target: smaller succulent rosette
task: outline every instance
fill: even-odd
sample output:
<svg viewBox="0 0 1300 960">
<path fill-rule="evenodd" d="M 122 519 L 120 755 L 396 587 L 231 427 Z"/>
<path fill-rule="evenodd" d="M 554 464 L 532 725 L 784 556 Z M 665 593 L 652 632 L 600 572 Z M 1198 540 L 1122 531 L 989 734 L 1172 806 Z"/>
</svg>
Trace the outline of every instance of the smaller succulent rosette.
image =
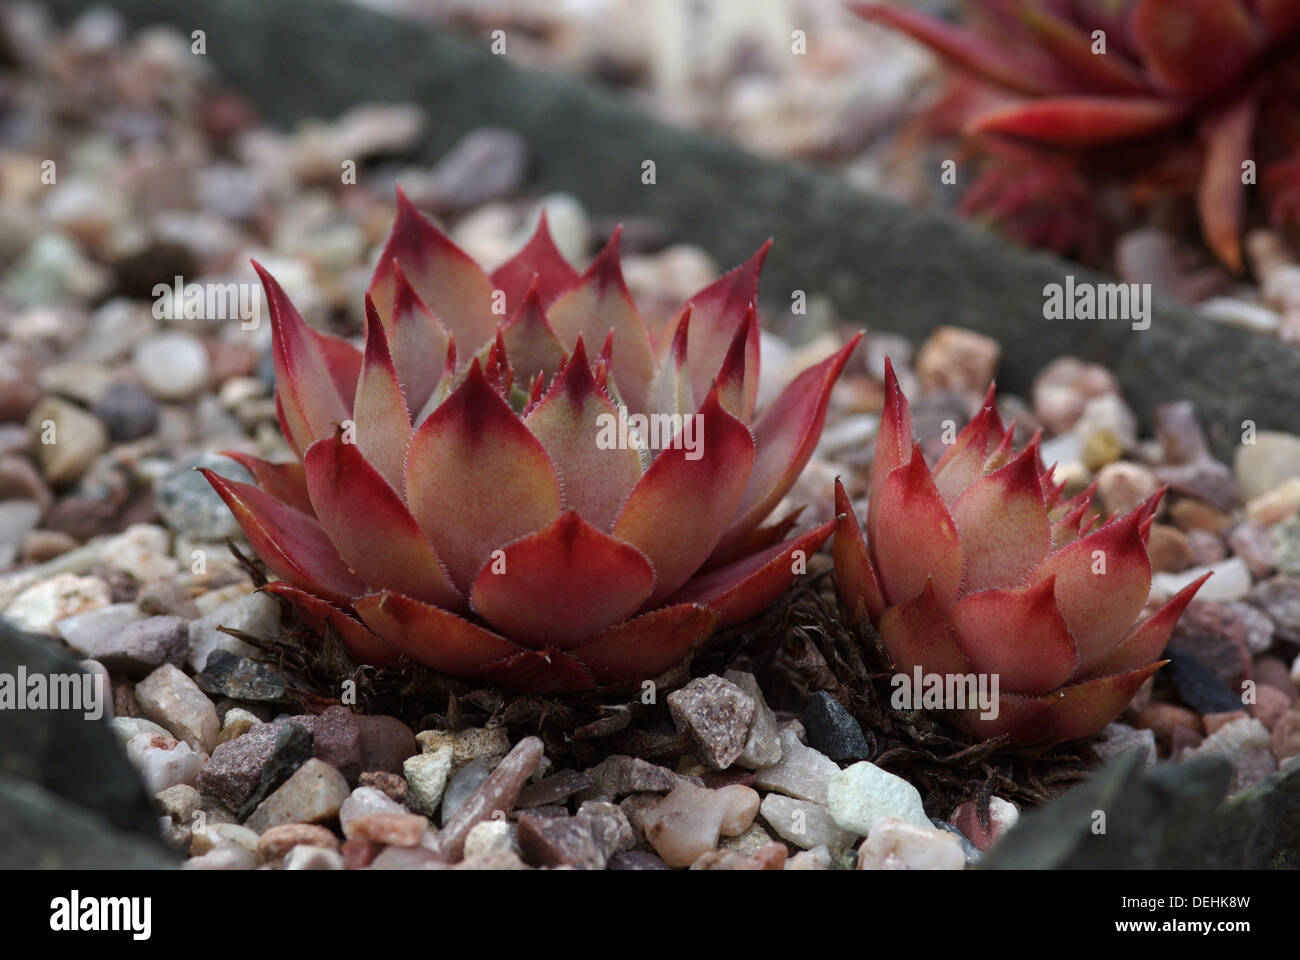
<svg viewBox="0 0 1300 960">
<path fill-rule="evenodd" d="M 884 410 L 872 468 L 865 537 L 842 484 L 836 490 L 837 527 L 833 547 L 836 588 L 845 614 L 858 626 L 874 625 L 897 672 L 908 675 L 997 678 L 998 700 L 995 718 L 968 704 L 947 714 L 959 727 L 980 740 L 1006 734 L 1012 747 L 1087 738 L 1115 719 L 1146 679 L 1167 662 L 1158 660 L 1177 621 L 1208 574 L 1189 585 L 1146 620 L 1137 621 L 1149 598 L 1152 572 L 1146 544 L 1162 491 L 1127 515 L 1103 520 L 1089 510 L 1093 487 L 1068 500 L 1041 461 L 1037 436 L 1017 454 L 994 406 L 992 387 L 982 408 L 930 470 L 913 438 L 909 405 L 887 363 Z"/>
</svg>

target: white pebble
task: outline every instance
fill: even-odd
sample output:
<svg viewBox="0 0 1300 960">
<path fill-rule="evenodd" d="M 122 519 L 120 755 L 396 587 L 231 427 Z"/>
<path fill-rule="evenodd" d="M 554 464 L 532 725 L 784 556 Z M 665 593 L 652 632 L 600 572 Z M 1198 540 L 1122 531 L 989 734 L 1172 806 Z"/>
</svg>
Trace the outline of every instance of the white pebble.
<svg viewBox="0 0 1300 960">
<path fill-rule="evenodd" d="M 155 335 L 139 343 L 133 353 L 133 364 L 144 386 L 157 398 L 163 400 L 186 400 L 205 387 L 212 372 L 208 352 L 197 338 L 188 333 L 173 331 Z"/>
<path fill-rule="evenodd" d="M 17 629 L 38 634 L 53 635 L 57 623 L 65 618 L 109 606 L 111 598 L 107 584 L 97 577 L 82 577 L 71 574 L 60 574 L 29 587 L 13 599 L 4 612 Z"/>
<path fill-rule="evenodd" d="M 196 750 L 209 751 L 216 745 L 221 726 L 214 704 L 192 679 L 172 664 L 163 664 L 138 683 L 135 688 L 135 695 L 143 714 L 168 729 L 173 736 L 183 740 Z"/>
<path fill-rule="evenodd" d="M 179 572 L 179 565 L 175 558 L 169 555 L 170 535 L 164 527 L 148 524 L 133 524 L 122 533 L 108 539 L 103 543 L 101 555 L 105 563 L 112 567 L 130 573 L 140 584 L 161 577 L 173 576 Z"/>
<path fill-rule="evenodd" d="M 464 846 L 464 857 L 467 859 L 486 854 L 513 851 L 514 847 L 510 824 L 503 820 L 489 819 L 475 825 L 467 835 Z"/>
<path fill-rule="evenodd" d="M 1252 579 L 1248 568 L 1242 559 L 1234 556 L 1230 559 L 1206 566 L 1195 567 L 1178 573 L 1157 572 L 1152 575 L 1151 598 L 1162 599 L 1172 596 L 1196 579 L 1209 571 L 1214 575 L 1197 591 L 1196 600 L 1234 601 L 1243 598 L 1249 591 L 1252 585 Z"/>
<path fill-rule="evenodd" d="M 200 856 L 190 858 L 182 865 L 182 869 L 217 870 L 253 870 L 260 864 L 256 855 L 235 844 L 224 844 Z"/>
<path fill-rule="evenodd" d="M 86 656 L 93 656 L 94 649 L 100 639 L 119 628 L 142 617 L 142 613 L 134 602 L 108 605 L 95 610 L 65 618 L 59 621 L 56 627 L 57 634 L 73 649 Z"/>
<path fill-rule="evenodd" d="M 256 831 L 236 823 L 208 823 L 202 829 L 194 828 L 190 849 L 191 854 L 200 855 L 227 844 L 237 845 L 259 856 L 258 849 L 259 835 Z"/>
<path fill-rule="evenodd" d="M 279 606 L 270 594 L 253 593 L 243 595 L 231 603 L 222 606 L 197 620 L 189 622 L 190 642 L 188 662 L 194 670 L 202 670 L 212 650 L 221 649 L 246 658 L 259 652 L 249 644 L 218 629 L 222 626 L 260 637 L 274 637 L 280 635 Z"/>
<path fill-rule="evenodd" d="M 421 809 L 429 816 L 436 816 L 452 767 L 454 747 L 447 742 L 433 752 L 420 753 L 406 759 L 403 764 L 403 773 L 411 793 L 417 801 Z"/>
<path fill-rule="evenodd" d="M 832 858 L 829 849 L 823 845 L 809 849 L 801 851 L 786 861 L 784 870 L 826 870 L 831 868 Z"/>
<path fill-rule="evenodd" d="M 335 851 L 312 845 L 299 844 L 295 846 L 286 854 L 284 862 L 284 870 L 340 870 L 344 869 L 344 863 L 341 855 Z"/>
<path fill-rule="evenodd" d="M 827 804 L 836 823 L 843 829 L 861 836 L 867 836 L 877 821 L 883 818 L 892 817 L 927 828 L 932 827 L 917 789 L 907 781 L 867 761 L 860 761 L 841 771 L 829 783 L 827 789 Z"/>
<path fill-rule="evenodd" d="M 781 759 L 773 765 L 757 770 L 753 780 L 754 786 L 793 797 L 818 803 L 824 803 L 826 799 L 826 790 L 830 780 L 840 772 L 838 765 L 823 754 L 803 744 L 793 729 L 786 727 L 780 731 Z"/>
<path fill-rule="evenodd" d="M 207 759 L 206 754 L 194 752 L 186 743 L 170 737 L 144 732 L 133 737 L 127 744 L 127 755 L 141 775 L 150 794 L 156 794 L 177 784 L 195 785 L 198 773 Z"/>
<path fill-rule="evenodd" d="M 784 839 L 805 849 L 820 847 L 844 848 L 852 846 L 856 839 L 856 835 L 839 827 L 824 805 L 771 793 L 764 797 L 759 809 L 765 821 Z"/>
<path fill-rule="evenodd" d="M 171 734 L 164 728 L 150 720 L 140 717 L 115 717 L 110 720 L 110 726 L 121 745 L 125 747 L 134 737 L 144 733 L 165 738 L 171 738 Z"/>
<path fill-rule="evenodd" d="M 1245 753 L 1254 750 L 1267 750 L 1270 745 L 1270 733 L 1258 719 L 1253 717 L 1243 717 L 1225 724 L 1206 737 L 1202 743 L 1195 747 L 1187 750 L 1182 756 L 1183 761 L 1196 756 L 1223 756 L 1234 761 Z"/>
<path fill-rule="evenodd" d="M 1265 306 L 1230 297 L 1215 297 L 1200 303 L 1200 312 L 1205 316 L 1216 321 L 1227 323 L 1261 332 L 1276 331 L 1281 324 L 1281 317 L 1277 312 Z"/>
<path fill-rule="evenodd" d="M 929 826 L 921 826 L 891 817 L 878 821 L 859 849 L 858 868 L 866 870 L 887 870 L 910 869 L 935 870 L 960 870 L 965 868 L 965 856 L 960 839 L 952 833 Z"/>
</svg>

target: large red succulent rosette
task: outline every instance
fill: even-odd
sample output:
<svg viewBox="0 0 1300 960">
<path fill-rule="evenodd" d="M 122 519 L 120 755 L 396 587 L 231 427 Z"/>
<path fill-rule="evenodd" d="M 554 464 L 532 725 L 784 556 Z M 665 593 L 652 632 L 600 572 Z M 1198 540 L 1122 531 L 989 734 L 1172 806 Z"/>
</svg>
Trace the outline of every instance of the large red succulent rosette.
<svg viewBox="0 0 1300 960">
<path fill-rule="evenodd" d="M 1115 719 L 1146 679 L 1167 662 L 1158 660 L 1178 619 L 1208 574 L 1186 587 L 1146 620 L 1135 622 L 1150 597 L 1151 567 L 1145 543 L 1163 490 L 1128 515 L 1103 521 L 1089 511 L 1093 487 L 1068 500 L 1040 459 L 1037 435 L 1018 455 L 994 405 L 992 387 L 984 406 L 930 470 L 913 438 L 909 405 L 887 363 L 885 407 L 873 462 L 865 538 L 843 486 L 836 484 L 837 527 L 833 547 L 836 584 L 841 603 L 853 623 L 874 625 L 896 670 L 905 674 L 982 675 L 999 677 L 998 713 L 992 719 L 969 707 L 949 715 L 968 734 L 981 740 L 1006 734 L 1010 746 L 1021 746 L 1087 738 Z"/>
<path fill-rule="evenodd" d="M 622 279 L 616 234 L 583 274 L 557 251 L 543 219 L 525 248 L 489 275 L 398 194 L 398 216 L 369 287 L 365 351 L 307 326 L 273 277 L 258 267 L 269 301 L 280 426 L 300 461 L 276 464 L 235 453 L 257 485 L 205 474 L 235 515 L 252 547 L 278 579 L 265 588 L 287 598 L 317 630 L 335 629 L 357 662 L 386 665 L 400 654 L 446 674 L 536 693 L 567 693 L 654 677 L 674 666 L 717 628 L 746 621 L 774 601 L 793 581 L 797 550 L 810 555 L 832 534 L 833 522 L 787 538 L 794 519 L 760 526 L 792 485 L 820 437 L 830 391 L 855 343 L 801 374 L 756 418 L 760 332 L 754 306 L 764 249 L 693 296 L 653 342 Z M 637 416 L 694 417 L 695 432 L 651 450 Z M 610 423 L 629 424 L 618 443 L 597 442 Z"/>
</svg>

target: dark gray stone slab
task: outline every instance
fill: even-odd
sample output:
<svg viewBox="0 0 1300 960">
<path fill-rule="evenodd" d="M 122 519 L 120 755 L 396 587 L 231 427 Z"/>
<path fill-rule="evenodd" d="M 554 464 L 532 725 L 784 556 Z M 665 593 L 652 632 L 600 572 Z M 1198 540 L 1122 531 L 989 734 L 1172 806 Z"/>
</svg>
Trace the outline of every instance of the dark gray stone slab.
<svg viewBox="0 0 1300 960">
<path fill-rule="evenodd" d="M 506 57 L 432 29 L 329 0 L 117 0 L 114 4 L 133 24 L 170 23 L 185 32 L 206 30 L 207 55 L 224 80 L 244 91 L 271 120 L 287 125 L 306 116 L 331 116 L 362 101 L 409 100 L 427 107 L 432 119 L 423 152 L 436 159 L 469 130 L 486 125 L 516 128 L 529 143 L 533 186 L 571 191 L 597 215 L 655 218 L 676 239 L 698 243 L 724 263 L 740 263 L 768 236 L 776 237 L 761 291 L 773 322 L 788 309 L 793 289 L 828 295 L 843 315 L 864 325 L 921 338 L 939 324 L 959 324 L 994 335 L 1004 346 L 1001 384 L 1023 394 L 1037 370 L 1056 355 L 1073 353 L 1111 366 L 1142 417 L 1157 403 L 1184 398 L 1194 401 L 1218 456 L 1227 457 L 1248 418 L 1262 428 L 1294 429 L 1300 418 L 1300 353 L 1270 338 L 1207 321 L 1171 304 L 1158 304 L 1150 329 L 1136 333 L 1127 322 L 1062 322 L 1043 319 L 1043 288 L 1073 273 L 1080 281 L 1106 282 L 1088 271 L 1048 256 L 1016 250 L 968 225 L 861 194 L 830 173 L 758 157 L 720 140 L 656 123 L 611 94 L 566 77 L 516 68 Z M 85 0 L 53 0 L 47 5 L 67 17 L 93 5 Z M 643 161 L 655 160 L 658 184 L 646 187 L 640 180 Z"/>
<path fill-rule="evenodd" d="M 77 804 L 95 810 L 123 829 L 156 831 L 156 819 L 145 791 L 105 719 L 90 720 L 77 710 L 0 710 L 0 775 L 30 781 Z M 81 670 L 75 662 L 56 653 L 39 640 L 17 633 L 0 617 L 0 673 L 16 676 L 20 665 L 29 677 L 38 674 L 75 674 Z M 105 684 L 104 697 L 112 697 Z"/>
<path fill-rule="evenodd" d="M 1300 766 L 1266 777 L 1251 788 L 1224 801 L 1233 771 L 1224 758 L 1203 756 L 1181 764 L 1163 763 L 1143 769 L 1139 753 L 1133 752 L 1112 759 L 1083 784 L 1047 806 L 1026 814 L 985 858 L 982 865 L 986 869 L 1101 868 L 1143 869 L 1190 868 L 1231 869 L 1295 868 L 1300 865 Z M 1099 813 L 1105 816 L 1105 833 L 1093 832 Z"/>
<path fill-rule="evenodd" d="M 0 776 L 0 869 L 67 869 L 90 870 L 161 869 L 178 866 L 178 860 L 155 841 L 150 841 L 136 833 L 121 830 L 104 817 L 85 807 L 76 805 L 28 781 Z"/>
<path fill-rule="evenodd" d="M 36 866 L 33 856 L 63 866 L 110 866 L 94 858 L 128 847 L 140 848 L 120 866 L 172 863 L 158 836 L 158 819 L 140 781 L 104 719 L 91 720 L 78 710 L 4 710 L 0 712 L 0 866 Z M 80 670 L 75 662 L 53 651 L 44 641 L 16 632 L 0 617 L 0 673 L 16 676 L 21 665 L 28 676 L 74 674 Z M 33 827 L 32 819 L 48 815 L 49 823 Z"/>
<path fill-rule="evenodd" d="M 1248 789 L 1230 798 L 1216 813 L 1198 865 L 1219 868 L 1251 868 L 1300 869 L 1300 765 L 1288 770 L 1270 775 Z"/>
<path fill-rule="evenodd" d="M 1197 864 L 1213 813 L 1231 784 L 1232 768 L 1222 758 L 1203 758 L 1180 765 L 1162 764 L 1143 771 L 1137 751 L 1116 756 L 1080 786 L 1042 808 L 1029 812 L 983 859 L 982 869 L 1129 868 L 1192 867 Z"/>
</svg>

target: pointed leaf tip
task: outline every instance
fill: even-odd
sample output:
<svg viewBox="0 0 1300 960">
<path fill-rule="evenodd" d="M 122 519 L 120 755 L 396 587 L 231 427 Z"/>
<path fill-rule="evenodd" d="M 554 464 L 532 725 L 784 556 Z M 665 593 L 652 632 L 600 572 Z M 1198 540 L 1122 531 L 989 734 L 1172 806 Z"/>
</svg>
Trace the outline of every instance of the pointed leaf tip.
<svg viewBox="0 0 1300 960">
<path fill-rule="evenodd" d="M 397 261 L 418 298 L 448 331 L 473 347 L 488 341 L 496 327 L 491 311 L 493 288 L 487 276 L 475 262 L 436 226 L 412 205 L 404 192 L 397 190 L 397 215 L 371 280 L 370 289 L 381 318 L 387 321 L 387 313 L 394 301 L 395 285 L 393 261 Z"/>
<path fill-rule="evenodd" d="M 728 530 L 724 544 L 739 539 L 763 521 L 790 489 L 812 455 L 824 424 L 831 392 L 863 334 L 858 333 L 835 354 L 799 374 L 759 416 L 752 429 L 757 452 L 745 494 Z"/>
</svg>

